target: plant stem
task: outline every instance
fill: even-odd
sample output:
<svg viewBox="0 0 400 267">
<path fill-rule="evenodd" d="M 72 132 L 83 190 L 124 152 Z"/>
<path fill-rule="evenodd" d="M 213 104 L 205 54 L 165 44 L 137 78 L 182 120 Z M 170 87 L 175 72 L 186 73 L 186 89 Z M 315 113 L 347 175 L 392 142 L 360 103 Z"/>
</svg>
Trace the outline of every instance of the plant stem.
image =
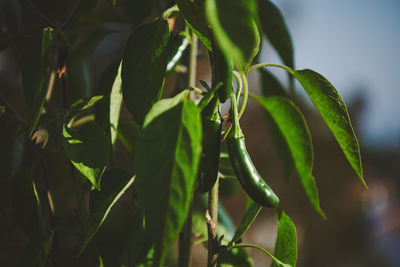
<svg viewBox="0 0 400 267">
<path fill-rule="evenodd" d="M 238 117 L 240 119 L 243 114 L 247 103 L 248 97 L 248 81 L 245 73 L 244 72 L 240 72 L 241 79 L 243 84 L 243 96 L 242 105 L 241 105 Z M 240 96 L 239 94 L 238 97 Z"/>
<path fill-rule="evenodd" d="M 268 66 L 278 67 L 283 69 L 287 71 L 292 74 L 293 74 L 293 70 L 290 68 L 284 65 L 277 64 L 273 63 L 259 63 L 261 64 L 257 64 L 250 67 L 248 71 L 249 72 L 256 69 L 264 67 L 270 67 Z"/>
<path fill-rule="evenodd" d="M 207 266 L 212 267 L 216 266 L 217 253 L 218 249 L 218 244 L 216 239 L 216 235 L 218 218 L 218 195 L 219 179 L 218 177 L 214 185 L 210 190 L 208 194 L 208 215 L 206 219 L 208 228 L 208 261 Z"/>
<path fill-rule="evenodd" d="M 192 202 L 190 205 L 188 215 L 185 223 L 181 232 L 179 236 L 179 250 L 178 267 L 186 267 L 190 266 L 191 249 L 192 219 Z M 197 56 L 197 44 L 198 40 L 196 35 L 192 32 L 191 37 L 192 35 L 192 42 L 190 50 L 189 64 L 188 83 L 188 88 L 195 88 L 196 78 Z M 189 92 L 188 98 L 192 100 L 192 92 Z"/>
<path fill-rule="evenodd" d="M 196 34 L 192 32 L 191 37 L 192 41 L 190 49 L 189 67 L 188 80 L 188 86 L 189 88 L 192 87 L 194 88 L 196 84 L 196 74 L 197 68 L 196 70 L 197 64 L 197 51 L 198 47 L 197 42 L 198 44 L 198 39 Z M 192 99 L 192 94 L 191 92 L 189 98 Z"/>
</svg>

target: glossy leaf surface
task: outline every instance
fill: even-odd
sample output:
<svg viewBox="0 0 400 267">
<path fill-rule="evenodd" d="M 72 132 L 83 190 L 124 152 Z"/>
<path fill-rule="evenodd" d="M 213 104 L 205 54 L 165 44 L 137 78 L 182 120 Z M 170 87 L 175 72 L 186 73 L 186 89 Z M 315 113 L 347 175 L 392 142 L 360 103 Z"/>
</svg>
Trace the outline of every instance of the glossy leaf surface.
<svg viewBox="0 0 400 267">
<path fill-rule="evenodd" d="M 119 118 L 121 107 L 123 96 L 122 97 L 121 77 L 121 73 L 122 63 L 120 63 L 117 74 L 113 83 L 110 95 L 110 109 L 109 114 L 111 139 L 111 143 L 114 147 L 115 144 L 117 133 Z"/>
<path fill-rule="evenodd" d="M 200 112 L 193 102 L 186 100 L 186 91 L 172 98 L 160 100 L 155 104 L 146 117 L 143 127 L 143 132 L 138 141 L 134 165 L 137 176 L 136 180 L 137 196 L 146 216 L 150 234 L 155 246 L 155 266 L 160 266 L 163 262 L 166 254 L 176 239 L 186 219 L 192 197 L 201 151 L 201 125 Z"/>
<path fill-rule="evenodd" d="M 190 28 L 210 51 L 212 50 L 211 43 L 211 33 L 209 28 L 207 22 L 205 15 L 205 11 L 204 0 L 176 0 L 178 7 L 184 18 L 186 23 Z"/>
<path fill-rule="evenodd" d="M 240 70 L 247 71 L 247 70 L 256 54 L 258 53 L 260 41 L 259 33 L 254 19 L 257 17 L 257 0 L 251 0 L 244 1 L 240 0 L 205 0 L 206 6 L 206 13 L 209 24 L 210 23 L 213 35 L 217 43 L 226 54 L 232 56 L 236 65 Z"/>
<path fill-rule="evenodd" d="M 259 97 L 255 98 L 268 112 L 275 122 L 287 143 L 293 159 L 295 166 L 304 189 L 315 210 L 323 217 L 326 217 L 320 207 L 319 201 L 318 190 L 316 186 L 315 180 L 312 175 L 313 165 L 313 150 L 311 136 L 304 118 L 299 109 L 295 105 L 294 103 L 287 98 L 278 96 L 265 98 Z"/>
<path fill-rule="evenodd" d="M 296 266 L 297 258 L 297 238 L 295 225 L 288 215 L 283 211 L 279 209 L 276 209 L 276 213 L 278 224 L 278 234 L 277 239 L 275 245 L 275 251 L 274 256 L 284 262 L 294 267 Z M 271 267 L 278 267 L 279 265 L 273 262 Z"/>
<path fill-rule="evenodd" d="M 312 101 L 317 108 L 336 139 L 350 164 L 365 187 L 367 187 L 363 177 L 359 144 L 354 132 L 347 109 L 342 98 L 333 85 L 324 77 L 320 74 L 310 69 L 300 70 L 292 71 L 293 75 L 302 85 Z"/>
<path fill-rule="evenodd" d="M 258 13 L 261 27 L 266 36 L 281 58 L 284 64 L 292 68 L 294 67 L 294 57 L 293 46 L 290 34 L 287 26 L 283 16 L 280 11 L 272 1 L 268 0 L 258 0 Z"/>
<path fill-rule="evenodd" d="M 81 244 L 79 249 L 78 256 L 80 255 L 94 235 L 95 235 L 108 215 L 112 207 L 132 184 L 135 178 L 132 175 L 121 169 L 111 169 L 104 173 L 102 180 L 102 190 L 97 192 L 93 190 L 91 197 L 91 203 L 89 203 L 95 207 L 91 208 L 93 212 L 88 221 Z"/>
<path fill-rule="evenodd" d="M 123 59 L 121 76 L 122 82 L 122 89 L 124 102 L 136 121 L 142 126 L 145 116 L 151 107 L 160 97 L 162 92 L 167 63 L 167 55 L 166 51 L 169 35 L 169 31 L 168 22 L 162 19 L 160 19 L 150 24 L 144 25 L 139 27 L 130 35 L 125 48 Z"/>
<path fill-rule="evenodd" d="M 96 189 L 100 190 L 100 178 L 102 174 L 109 157 L 110 147 L 109 139 L 106 136 L 103 130 L 94 121 L 85 123 L 76 129 L 68 128 L 65 124 L 63 128 L 63 144 L 66 154 L 73 164 L 93 185 Z"/>
</svg>

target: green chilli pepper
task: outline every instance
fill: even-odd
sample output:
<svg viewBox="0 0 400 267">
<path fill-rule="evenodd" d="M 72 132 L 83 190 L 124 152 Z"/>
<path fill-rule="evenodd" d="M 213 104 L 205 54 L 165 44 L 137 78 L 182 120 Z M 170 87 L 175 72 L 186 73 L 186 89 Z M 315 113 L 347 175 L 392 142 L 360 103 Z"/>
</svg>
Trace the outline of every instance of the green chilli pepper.
<svg viewBox="0 0 400 267">
<path fill-rule="evenodd" d="M 217 97 L 213 97 L 210 101 L 204 108 L 201 113 L 202 117 L 203 135 L 202 151 L 200 163 L 198 172 L 199 186 L 202 192 L 206 192 L 210 190 L 216 182 L 218 174 L 220 154 L 221 132 L 222 127 L 221 118 L 219 112 L 219 101 Z"/>
<path fill-rule="evenodd" d="M 221 102 L 225 102 L 229 98 L 232 91 L 233 67 L 233 60 L 231 56 L 223 53 L 217 45 L 213 45 L 213 52 L 211 53 L 212 69 L 212 87 L 215 87 L 217 84 L 222 82 L 222 87 L 218 88 L 217 93 L 218 97 Z"/>
<path fill-rule="evenodd" d="M 166 72 L 167 74 L 173 71 L 176 66 L 179 62 L 182 57 L 183 54 L 187 47 L 188 47 L 189 41 L 186 37 L 181 34 L 172 34 L 168 42 L 167 49 L 167 51 L 168 55 Z"/>
<path fill-rule="evenodd" d="M 238 180 L 243 188 L 254 201 L 259 204 L 266 207 L 276 207 L 279 203 L 279 198 L 265 182 L 256 169 L 246 149 L 244 136 L 240 128 L 237 110 L 236 98 L 233 92 L 231 96 L 233 116 L 233 122 L 231 131 L 226 140 L 230 160 Z"/>
</svg>

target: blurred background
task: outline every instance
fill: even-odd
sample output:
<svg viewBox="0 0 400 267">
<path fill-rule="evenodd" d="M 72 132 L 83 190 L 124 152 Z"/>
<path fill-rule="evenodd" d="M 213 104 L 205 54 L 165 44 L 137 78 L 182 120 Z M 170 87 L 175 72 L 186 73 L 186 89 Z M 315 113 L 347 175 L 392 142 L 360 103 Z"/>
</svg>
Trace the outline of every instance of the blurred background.
<svg viewBox="0 0 400 267">
<path fill-rule="evenodd" d="M 312 134 L 315 153 L 314 175 L 319 189 L 321 206 L 329 219 L 324 220 L 313 210 L 295 173 L 285 180 L 283 168 L 271 143 L 264 111 L 251 99 L 241 122 L 249 151 L 258 170 L 280 197 L 282 207 L 296 224 L 299 245 L 298 266 L 316 267 L 357 266 L 375 267 L 380 266 L 400 266 L 400 122 L 399 88 L 398 84 L 400 55 L 400 2 L 396 0 L 340 0 L 336 1 L 322 0 L 273 0 L 282 12 L 290 30 L 295 50 L 295 65 L 297 69 L 310 68 L 324 75 L 337 89 L 344 99 L 360 142 L 365 178 L 369 190 L 365 189 L 350 167 L 334 138 L 297 83 L 296 90 L 297 102 L 305 116 Z M 124 16 L 122 10 L 114 10 L 108 5 L 99 5 L 87 0 L 78 21 L 79 29 L 71 38 L 72 48 L 69 52 L 69 64 L 75 72 L 68 74 L 71 79 L 71 94 L 76 98 L 92 95 L 101 85 L 101 77 L 110 64 L 120 58 L 130 28 L 123 22 Z M 28 112 L 24 104 L 20 100 L 23 96 L 19 74 L 18 53 L 11 48 L 0 51 L 0 101 L 12 106 L 23 119 Z M 22 231 L 14 226 L 14 221 L 10 219 L 4 188 L 7 183 L 4 178 L 1 185 L 0 219 L 2 226 L 0 237 L 0 266 L 12 266 L 22 253 L 27 241 Z M 276 236 L 276 220 L 273 210 L 263 209 L 244 238 L 245 243 L 256 243 L 272 252 Z M 222 181 L 220 194 L 223 205 L 230 214 L 235 225 L 239 224 L 245 208 L 245 195 L 236 182 Z M 65 182 L 69 174 L 57 173 L 58 166 L 66 166 L 64 156 L 55 153 L 45 152 L 50 164 L 49 174 L 55 178 L 49 182 L 57 197 L 55 201 L 61 204 L 71 190 L 71 182 Z M 44 26 L 45 24 L 28 5 L 20 5 L 12 0 L 4 0 L 0 17 L 15 16 L 17 22 L 23 14 L 22 24 L 15 24 L 19 31 L 27 30 L 27 25 Z M 31 1 L 52 19 L 65 16 L 65 10 L 70 10 L 74 4 L 65 2 L 57 6 L 51 1 Z M 203 46 L 199 52 L 198 79 L 210 81 L 207 54 Z M 280 62 L 279 56 L 264 40 L 259 61 Z M 192 266 L 205 266 L 206 251 L 201 244 L 194 246 Z M 4 129 L 16 129 L 15 124 L 2 121 L 0 127 L 3 141 L 1 149 L 6 152 L 13 140 L 5 139 Z M 119 144 L 118 164 L 122 167 L 131 168 L 129 153 Z M 248 249 L 257 266 L 266 266 L 271 261 L 264 254 Z M 166 82 L 166 95 L 179 85 L 179 74 L 171 73 Z M 260 94 L 260 85 L 258 73 L 250 73 L 250 91 Z M 73 209 L 72 201 L 58 206 L 60 213 L 69 214 Z M 99 23 L 93 11 L 115 20 L 109 23 Z M 287 77 L 283 71 L 270 69 L 286 85 Z M 76 244 L 78 236 L 66 231 L 71 244 Z M 86 89 L 78 93 L 74 91 L 77 84 Z M 24 10 L 15 13 L 4 6 Z M 73 252 L 65 250 L 63 256 Z M 122 116 L 129 116 L 125 109 Z"/>
</svg>

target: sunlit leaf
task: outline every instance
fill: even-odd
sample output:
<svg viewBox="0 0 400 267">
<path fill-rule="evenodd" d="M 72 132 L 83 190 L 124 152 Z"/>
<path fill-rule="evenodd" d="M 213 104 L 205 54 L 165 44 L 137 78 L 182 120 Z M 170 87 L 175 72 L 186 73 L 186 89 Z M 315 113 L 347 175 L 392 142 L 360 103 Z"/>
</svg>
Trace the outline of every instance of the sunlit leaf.
<svg viewBox="0 0 400 267">
<path fill-rule="evenodd" d="M 121 74 L 122 62 L 118 68 L 118 72 L 115 78 L 110 95 L 110 107 L 109 119 L 110 121 L 111 143 L 114 147 L 115 144 L 117 133 L 118 124 L 122 101 L 122 95 L 121 78 Z"/>
<path fill-rule="evenodd" d="M 320 207 L 318 192 L 314 178 L 312 175 L 313 165 L 313 150 L 311 136 L 304 118 L 300 111 L 291 100 L 285 97 L 277 96 L 264 98 L 259 96 L 255 98 L 268 112 L 275 122 L 287 143 L 290 151 L 301 182 L 310 201 L 317 212 L 323 217 L 326 217 Z"/>
<path fill-rule="evenodd" d="M 294 76 L 301 84 L 321 114 L 323 118 L 335 137 L 350 164 L 365 187 L 367 187 L 363 177 L 359 144 L 354 132 L 347 109 L 341 96 L 330 82 L 320 74 L 310 69 L 291 71 Z"/>
<path fill-rule="evenodd" d="M 173 98 L 160 100 L 155 104 L 146 117 L 143 126 L 143 132 L 137 143 L 136 153 L 134 164 L 137 176 L 136 181 L 136 190 L 139 201 L 145 213 L 151 237 L 155 244 L 155 266 L 162 265 L 166 254 L 174 242 L 186 219 L 193 193 L 201 151 L 201 125 L 200 112 L 196 105 L 191 101 L 186 100 L 186 91 Z"/>
<path fill-rule="evenodd" d="M 79 249 L 78 256 L 80 255 L 85 248 L 89 242 L 99 229 L 104 221 L 107 217 L 110 211 L 113 206 L 131 185 L 135 179 L 132 175 L 121 169 L 111 169 L 103 174 L 101 183 L 102 187 L 102 190 L 97 192 L 95 191 L 92 192 L 91 200 L 90 204 L 94 206 L 92 215 L 90 217 L 85 229 L 83 238 Z"/>
<path fill-rule="evenodd" d="M 168 22 L 162 19 L 160 19 L 150 24 L 144 25 L 139 27 L 130 35 L 125 48 L 122 65 L 122 70 L 121 74 L 123 98 L 128 109 L 139 124 L 142 125 L 145 117 L 151 107 L 160 97 L 162 92 L 167 63 L 167 55 L 166 51 L 169 35 L 169 31 Z"/>
<path fill-rule="evenodd" d="M 294 267 L 296 266 L 297 258 L 297 240 L 296 229 L 294 224 L 290 217 L 286 215 L 286 213 L 278 208 L 276 210 L 276 214 L 278 222 L 278 234 L 277 239 L 275 245 L 275 251 L 274 256 L 284 262 Z M 278 267 L 279 265 L 274 262 L 271 265 L 271 267 Z"/>
<path fill-rule="evenodd" d="M 167 48 L 167 53 L 168 55 L 166 72 L 168 73 L 172 72 L 177 64 L 178 64 L 189 44 L 189 40 L 185 35 L 181 33 L 182 34 L 175 34 L 170 37 Z"/>
<path fill-rule="evenodd" d="M 215 39 L 223 52 L 232 56 L 237 67 L 241 70 L 246 71 L 259 49 L 260 39 L 259 33 L 255 21 L 257 14 L 257 0 L 251 0 L 243 1 L 241 0 L 205 0 L 206 5 L 206 15 L 211 27 Z"/>
<path fill-rule="evenodd" d="M 100 178 L 103 172 L 109 157 L 110 147 L 109 139 L 106 136 L 103 130 L 94 121 L 90 121 L 77 128 L 68 128 L 65 124 L 63 128 L 63 144 L 66 154 L 73 164 L 93 185 L 96 189 L 100 190 Z"/>
</svg>

